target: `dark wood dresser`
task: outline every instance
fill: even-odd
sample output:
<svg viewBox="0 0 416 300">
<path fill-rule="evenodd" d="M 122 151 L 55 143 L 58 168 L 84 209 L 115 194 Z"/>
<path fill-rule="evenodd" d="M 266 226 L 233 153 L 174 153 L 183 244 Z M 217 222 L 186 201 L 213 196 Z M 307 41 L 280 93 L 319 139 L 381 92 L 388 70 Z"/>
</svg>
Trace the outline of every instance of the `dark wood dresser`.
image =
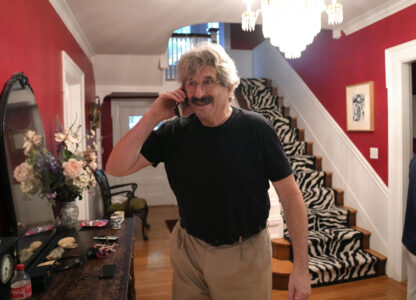
<svg viewBox="0 0 416 300">
<path fill-rule="evenodd" d="M 109 224 L 104 228 L 84 228 L 78 231 L 72 233 L 79 244 L 78 249 L 67 250 L 63 256 L 70 256 L 85 255 L 89 247 L 93 246 L 95 242 L 93 237 L 104 235 L 119 236 L 117 251 L 114 253 L 110 253 L 108 257 L 99 259 L 95 258 L 88 260 L 81 266 L 77 266 L 64 271 L 58 271 L 54 273 L 52 281 L 47 291 L 33 295 L 33 299 L 40 299 L 44 300 L 49 299 L 54 300 L 58 299 L 62 300 L 71 299 L 112 299 L 116 300 L 125 299 L 135 299 L 133 255 L 135 222 L 134 218 L 126 218 L 120 230 L 112 230 Z M 115 277 L 100 280 L 99 276 L 102 266 L 107 264 L 115 264 L 117 267 Z"/>
</svg>

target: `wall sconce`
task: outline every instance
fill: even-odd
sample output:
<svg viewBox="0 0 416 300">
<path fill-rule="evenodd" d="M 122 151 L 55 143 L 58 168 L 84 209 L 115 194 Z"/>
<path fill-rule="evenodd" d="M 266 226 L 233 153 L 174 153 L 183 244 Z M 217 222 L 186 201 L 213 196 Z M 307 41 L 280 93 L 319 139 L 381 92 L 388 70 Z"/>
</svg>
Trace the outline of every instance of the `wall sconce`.
<svg viewBox="0 0 416 300">
<path fill-rule="evenodd" d="M 98 128 L 100 128 L 100 114 L 101 108 L 100 101 L 100 97 L 96 96 L 95 98 L 96 102 L 91 102 L 89 106 L 89 113 L 90 129 L 95 131 Z"/>
</svg>

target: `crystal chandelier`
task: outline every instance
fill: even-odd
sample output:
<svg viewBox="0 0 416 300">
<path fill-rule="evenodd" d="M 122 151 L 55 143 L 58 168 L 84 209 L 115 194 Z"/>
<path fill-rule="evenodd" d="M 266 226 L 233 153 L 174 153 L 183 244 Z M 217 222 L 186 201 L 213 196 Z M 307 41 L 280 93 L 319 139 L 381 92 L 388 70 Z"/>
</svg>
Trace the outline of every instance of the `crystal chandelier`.
<svg viewBox="0 0 416 300">
<path fill-rule="evenodd" d="M 321 15 L 323 11 L 327 12 L 329 25 L 338 24 L 342 22 L 343 18 L 343 9 L 342 5 L 334 0 L 329 5 L 325 5 L 324 0 L 261 0 L 261 11 L 263 19 L 263 34 L 265 38 L 269 38 L 272 45 L 278 47 L 284 53 L 286 58 L 298 58 L 303 50 L 312 42 L 314 38 L 321 30 Z M 253 31 L 257 17 L 260 11 L 252 11 L 251 6 L 252 0 L 246 0 L 247 8 L 242 15 L 242 29 L 245 31 Z"/>
</svg>

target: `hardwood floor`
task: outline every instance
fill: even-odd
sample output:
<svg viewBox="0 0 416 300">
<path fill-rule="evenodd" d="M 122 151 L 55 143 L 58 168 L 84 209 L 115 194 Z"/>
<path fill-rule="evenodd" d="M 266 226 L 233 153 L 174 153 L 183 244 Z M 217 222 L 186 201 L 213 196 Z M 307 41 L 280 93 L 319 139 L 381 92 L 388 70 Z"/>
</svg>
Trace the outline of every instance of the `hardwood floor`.
<svg viewBox="0 0 416 300">
<path fill-rule="evenodd" d="M 136 229 L 135 253 L 134 265 L 135 271 L 135 277 L 136 299 L 141 300 L 167 300 L 171 299 L 171 291 L 172 269 L 170 264 L 169 249 L 169 232 L 165 223 L 165 220 L 178 218 L 178 210 L 176 206 L 162 206 L 158 207 L 149 207 L 148 223 L 152 226 L 148 233 L 149 240 L 145 241 L 139 236 L 140 228 Z M 376 278 L 325 287 L 313 288 L 310 300 L 354 300 L 358 299 L 373 300 L 401 300 L 406 299 L 406 283 L 399 283 L 385 276 Z M 279 291 L 273 290 L 272 297 L 273 300 L 287 299 L 287 291 Z M 141 225 L 136 222 L 137 228 Z"/>
</svg>

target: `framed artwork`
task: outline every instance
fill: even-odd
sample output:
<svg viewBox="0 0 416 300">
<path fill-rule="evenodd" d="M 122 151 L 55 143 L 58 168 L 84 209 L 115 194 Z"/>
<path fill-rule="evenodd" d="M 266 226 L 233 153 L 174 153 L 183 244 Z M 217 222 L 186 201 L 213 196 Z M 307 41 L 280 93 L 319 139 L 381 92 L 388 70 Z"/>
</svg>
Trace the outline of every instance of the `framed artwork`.
<svg viewBox="0 0 416 300">
<path fill-rule="evenodd" d="M 347 131 L 374 131 L 374 85 L 373 81 L 368 81 L 370 82 L 365 82 L 346 86 L 346 105 Z"/>
</svg>

